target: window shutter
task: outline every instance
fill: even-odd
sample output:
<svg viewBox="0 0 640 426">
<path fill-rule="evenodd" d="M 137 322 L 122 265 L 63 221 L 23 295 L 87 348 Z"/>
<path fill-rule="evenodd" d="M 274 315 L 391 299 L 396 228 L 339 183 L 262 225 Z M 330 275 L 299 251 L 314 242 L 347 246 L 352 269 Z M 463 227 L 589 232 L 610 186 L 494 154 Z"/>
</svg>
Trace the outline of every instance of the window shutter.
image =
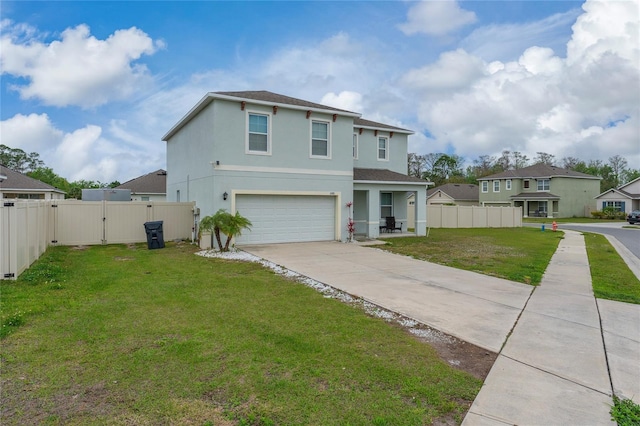
<svg viewBox="0 0 640 426">
<path fill-rule="evenodd" d="M 603 201 L 602 204 L 602 209 L 603 211 L 606 207 L 606 201 Z"/>
<path fill-rule="evenodd" d="M 622 201 L 621 204 L 621 210 L 622 212 L 626 212 L 625 207 L 625 201 Z"/>
</svg>

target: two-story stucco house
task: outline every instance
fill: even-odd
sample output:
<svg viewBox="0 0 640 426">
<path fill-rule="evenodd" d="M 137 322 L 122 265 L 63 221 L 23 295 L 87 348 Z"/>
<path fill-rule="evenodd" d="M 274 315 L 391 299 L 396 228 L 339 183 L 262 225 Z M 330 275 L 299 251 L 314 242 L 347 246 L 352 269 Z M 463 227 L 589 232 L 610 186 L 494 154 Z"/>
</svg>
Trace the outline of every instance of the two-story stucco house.
<svg viewBox="0 0 640 426">
<path fill-rule="evenodd" d="M 600 177 L 544 164 L 537 164 L 522 169 L 510 170 L 478 179 L 480 188 L 479 195 L 479 203 L 484 206 L 522 206 L 524 217 L 587 217 L 597 207 L 594 199 L 599 193 Z"/>
<path fill-rule="evenodd" d="M 407 139 L 412 131 L 362 119 L 360 114 L 265 91 L 209 92 L 162 138 L 167 144 L 167 201 L 195 201 L 202 216 L 213 214 L 219 209 L 241 214 L 251 220 L 253 227 L 237 239 L 236 244 L 334 240 L 346 240 L 350 211 L 356 225 L 356 233 L 374 238 L 378 236 L 387 216 L 393 216 L 406 229 L 407 207 L 406 192 L 414 192 L 417 198 L 415 216 L 421 218 L 416 229 L 419 236 L 426 233 L 426 181 L 407 176 Z M 353 202 L 351 209 L 346 204 Z"/>
</svg>

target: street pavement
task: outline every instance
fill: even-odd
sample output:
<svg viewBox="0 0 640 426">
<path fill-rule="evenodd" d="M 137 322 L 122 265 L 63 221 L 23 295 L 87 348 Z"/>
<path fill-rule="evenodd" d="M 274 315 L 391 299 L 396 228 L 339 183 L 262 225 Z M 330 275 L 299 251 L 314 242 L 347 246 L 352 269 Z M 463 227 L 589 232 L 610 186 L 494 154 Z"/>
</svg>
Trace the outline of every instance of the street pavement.
<svg viewBox="0 0 640 426">
<path fill-rule="evenodd" d="M 303 275 L 399 313 L 466 341 L 498 353 L 498 358 L 464 421 L 463 425 L 537 425 L 572 424 L 591 425 L 612 424 L 609 413 L 612 402 L 612 389 L 620 397 L 640 402 L 640 305 L 600 300 L 593 297 L 590 274 L 583 235 L 567 230 L 538 288 L 476 273 L 451 268 L 353 244 L 334 242 L 303 243 L 243 246 L 243 250 Z"/>
</svg>

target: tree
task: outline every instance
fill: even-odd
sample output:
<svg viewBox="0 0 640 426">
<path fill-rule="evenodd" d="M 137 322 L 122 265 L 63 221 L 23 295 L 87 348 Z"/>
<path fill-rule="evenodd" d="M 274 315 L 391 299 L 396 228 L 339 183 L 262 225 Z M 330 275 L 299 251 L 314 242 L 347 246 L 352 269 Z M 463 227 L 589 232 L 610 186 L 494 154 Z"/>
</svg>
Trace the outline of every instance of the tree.
<svg viewBox="0 0 640 426">
<path fill-rule="evenodd" d="M 434 164 L 430 178 L 434 182 L 436 186 L 442 185 L 442 184 L 455 181 L 459 182 L 464 180 L 464 176 L 462 168 L 464 159 L 456 154 L 449 155 L 445 154 L 441 154 Z"/>
<path fill-rule="evenodd" d="M 535 153 L 537 154 L 533 161 L 534 161 L 534 164 L 545 164 L 551 166 L 555 166 L 555 155 L 543 152 L 539 152 Z"/>
<path fill-rule="evenodd" d="M 503 171 L 507 170 L 511 170 L 514 168 L 514 164 L 513 164 L 511 155 L 511 151 L 507 150 L 503 150 L 502 153 L 501 157 L 497 158 L 496 165 L 503 169 L 501 170 Z"/>
<path fill-rule="evenodd" d="M 47 167 L 40 167 L 28 172 L 27 171 L 27 175 L 32 178 L 36 179 L 47 184 L 66 192 L 68 192 L 70 188 L 70 183 L 64 178 L 56 174 L 51 168 Z"/>
<path fill-rule="evenodd" d="M 31 171 L 44 166 L 44 162 L 39 158 L 39 154 L 35 152 L 27 153 L 21 149 L 17 148 L 11 148 L 3 144 L 0 144 L 0 164 L 1 164 L 17 172 L 24 173 Z"/>
<path fill-rule="evenodd" d="M 570 157 L 564 157 L 561 159 L 562 167 L 566 169 L 575 170 L 575 168 L 580 162 L 579 158 L 568 156 Z"/>
<path fill-rule="evenodd" d="M 426 159 L 424 155 L 419 155 L 415 153 L 408 153 L 407 159 L 408 161 L 408 175 L 416 177 L 421 178 L 423 177 L 423 173 L 426 163 Z"/>
<path fill-rule="evenodd" d="M 619 155 L 615 155 L 609 158 L 609 166 L 611 167 L 612 177 L 616 187 L 620 186 L 623 183 L 624 175 L 628 165 L 627 160 Z"/>
<path fill-rule="evenodd" d="M 519 169 L 527 167 L 529 163 L 529 158 L 525 155 L 518 151 L 515 151 L 512 153 L 514 169 Z"/>
</svg>

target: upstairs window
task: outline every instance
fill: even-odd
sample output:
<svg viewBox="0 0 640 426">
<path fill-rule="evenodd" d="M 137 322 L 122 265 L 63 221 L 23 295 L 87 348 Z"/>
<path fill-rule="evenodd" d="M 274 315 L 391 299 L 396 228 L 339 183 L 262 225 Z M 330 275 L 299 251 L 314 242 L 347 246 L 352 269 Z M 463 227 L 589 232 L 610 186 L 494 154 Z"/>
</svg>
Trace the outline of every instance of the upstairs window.
<svg viewBox="0 0 640 426">
<path fill-rule="evenodd" d="M 481 189 L 483 193 L 487 193 L 488 191 L 488 181 L 482 181 L 481 184 Z"/>
<path fill-rule="evenodd" d="M 329 123 L 320 121 L 312 121 L 311 152 L 311 157 L 322 157 L 326 158 L 330 156 L 330 136 Z"/>
<path fill-rule="evenodd" d="M 528 180 L 524 180 L 523 183 L 523 188 L 525 189 L 529 189 L 530 187 L 530 181 Z"/>
<path fill-rule="evenodd" d="M 537 190 L 540 191 L 549 191 L 550 187 L 550 180 L 548 179 L 539 179 L 537 182 Z"/>
<path fill-rule="evenodd" d="M 266 154 L 270 154 L 269 131 L 269 116 L 265 114 L 248 113 L 248 129 L 247 152 L 251 153 Z"/>
<path fill-rule="evenodd" d="M 379 137 L 378 140 L 378 160 L 388 160 L 388 139 L 385 137 Z"/>
<path fill-rule="evenodd" d="M 494 180 L 493 183 L 493 192 L 500 192 L 500 181 L 498 180 Z"/>
<path fill-rule="evenodd" d="M 505 181 L 505 190 L 509 191 L 510 190 L 512 189 L 512 181 L 513 180 L 509 179 Z"/>
</svg>

